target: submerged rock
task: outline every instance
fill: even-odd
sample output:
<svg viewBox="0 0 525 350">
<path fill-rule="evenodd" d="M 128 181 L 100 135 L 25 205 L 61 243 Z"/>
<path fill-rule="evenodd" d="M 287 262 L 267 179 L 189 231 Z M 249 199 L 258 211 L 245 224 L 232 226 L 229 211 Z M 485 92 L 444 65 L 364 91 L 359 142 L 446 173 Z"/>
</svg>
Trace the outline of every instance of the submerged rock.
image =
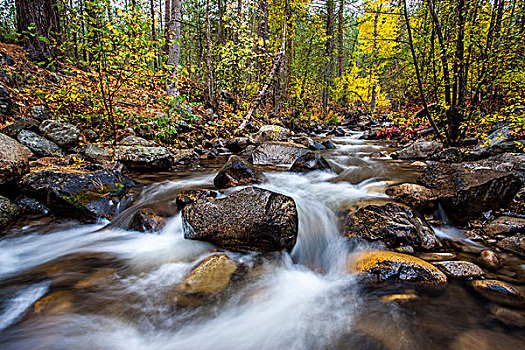
<svg viewBox="0 0 525 350">
<path fill-rule="evenodd" d="M 491 313 L 496 320 L 508 326 L 512 327 L 521 328 L 525 328 L 525 314 L 522 310 L 522 312 L 510 309 L 495 305 L 492 305 L 490 309 Z"/>
<path fill-rule="evenodd" d="M 167 224 L 168 218 L 160 215 L 154 210 L 150 208 L 143 208 L 138 211 L 134 216 L 130 226 L 130 229 L 141 232 L 156 232 L 161 230 Z"/>
<path fill-rule="evenodd" d="M 231 278 L 238 268 L 237 263 L 223 254 L 211 255 L 190 272 L 183 282 L 178 285 L 175 292 L 175 299 L 177 303 L 182 306 L 197 305 L 203 302 L 204 298 L 222 293 L 229 287 Z"/>
<path fill-rule="evenodd" d="M 441 271 L 431 264 L 415 257 L 403 254 L 384 251 L 367 251 L 358 254 L 349 261 L 348 267 L 350 271 L 356 273 L 362 278 L 372 283 L 383 283 L 387 282 L 400 283 L 407 283 L 432 286 L 446 284 L 447 278 Z"/>
<path fill-rule="evenodd" d="M 361 237 L 371 241 L 381 241 L 389 247 L 397 247 L 405 245 L 409 245 L 417 249 L 430 249 L 442 246 L 441 245 L 432 228 L 427 224 L 425 220 L 416 214 L 408 208 L 392 203 L 388 203 L 384 205 L 369 205 L 355 211 L 349 210 L 343 212 L 342 232 L 345 237 Z"/>
<path fill-rule="evenodd" d="M 446 274 L 450 277 L 457 278 L 464 278 L 479 277 L 484 275 L 483 270 L 476 265 L 470 262 L 464 261 L 440 261 L 433 264 L 438 267 Z"/>
<path fill-rule="evenodd" d="M 251 251 L 268 252 L 285 250 L 291 250 L 296 242 L 298 230 L 298 214 L 294 200 L 290 197 L 270 191 L 255 187 L 248 187 L 233 193 L 225 198 L 202 198 L 184 207 L 182 213 L 185 238 L 206 241 L 226 249 L 244 252 Z"/>
<path fill-rule="evenodd" d="M 472 169 L 461 165 L 441 164 L 432 164 L 423 175 L 418 178 L 418 183 L 431 189 L 433 194 L 437 197 L 450 218 L 454 223 L 461 224 L 470 219 L 478 217 L 481 213 L 502 207 L 509 203 L 522 186 L 521 179 L 510 173 L 478 168 Z"/>
<path fill-rule="evenodd" d="M 388 195 L 418 211 L 418 212 L 425 213 L 434 211 L 437 207 L 436 198 L 431 190 L 423 186 L 415 184 L 405 183 L 406 184 L 397 185 L 387 188 L 385 192 Z"/>
<path fill-rule="evenodd" d="M 77 145 L 80 137 L 80 130 L 75 126 L 71 124 L 62 122 L 57 120 L 44 120 L 40 125 L 40 130 L 45 137 L 56 143 L 59 147 L 69 148 L 73 147 Z"/>
<path fill-rule="evenodd" d="M 3 229 L 9 226 L 20 214 L 20 210 L 18 206 L 14 204 L 7 198 L 0 196 L 0 229 Z"/>
<path fill-rule="evenodd" d="M 288 129 L 280 126 L 274 125 L 265 125 L 260 128 L 259 131 L 253 134 L 249 137 L 250 142 L 254 144 L 259 144 L 264 142 L 273 141 L 284 141 L 288 140 L 288 138 L 292 136 L 292 132 Z"/>
<path fill-rule="evenodd" d="M 254 149 L 252 155 L 254 165 L 274 165 L 285 164 L 290 165 L 298 158 L 306 153 L 310 152 L 308 148 L 302 145 L 286 142 L 266 142 Z"/>
<path fill-rule="evenodd" d="M 144 171 L 151 170 L 168 170 L 173 165 L 173 159 L 171 154 L 166 148 L 162 147 L 126 146 L 118 146 L 115 150 L 115 158 L 127 167 L 132 170 Z"/>
<path fill-rule="evenodd" d="M 295 172 L 306 172 L 320 170 L 331 170 L 330 166 L 326 159 L 320 155 L 313 152 L 309 152 L 305 154 L 298 157 L 295 161 L 290 168 L 290 171 Z"/>
<path fill-rule="evenodd" d="M 414 159 L 425 160 L 436 153 L 443 149 L 443 144 L 438 142 L 432 141 L 418 141 L 411 145 L 396 152 L 392 153 L 391 157 L 395 159 Z"/>
<path fill-rule="evenodd" d="M 470 283 L 470 285 L 474 290 L 487 299 L 493 302 L 516 307 L 525 307 L 525 297 L 518 288 L 508 283 L 497 280 L 475 280 Z"/>
<path fill-rule="evenodd" d="M 104 170 L 93 172 L 68 172 L 68 170 L 39 170 L 25 176 L 19 184 L 21 191 L 26 195 L 37 199 L 53 210 L 69 216 L 79 216 L 87 221 L 91 221 L 101 217 L 113 219 L 117 205 L 129 188 L 137 186 L 137 183 L 116 171 Z"/>
<path fill-rule="evenodd" d="M 29 171 L 29 162 L 28 157 L 22 145 L 15 140 L 5 135 L 0 133 L 0 185 L 4 184 L 11 181 L 15 181 L 19 179 Z"/>
<path fill-rule="evenodd" d="M 422 253 L 417 255 L 417 257 L 426 261 L 443 261 L 452 259 L 456 258 L 456 254 L 454 253 L 443 253 L 437 252 L 435 253 L 429 252 L 425 253 Z"/>
<path fill-rule="evenodd" d="M 217 189 L 222 189 L 251 184 L 257 184 L 262 182 L 264 177 L 263 173 L 258 170 L 252 165 L 243 159 L 237 156 L 230 156 L 227 162 L 214 179 L 214 184 Z"/>
<path fill-rule="evenodd" d="M 36 215 L 46 216 L 50 213 L 50 209 L 39 201 L 33 198 L 25 196 L 23 196 L 16 201 L 16 202 L 22 210 L 23 214 Z"/>
<path fill-rule="evenodd" d="M 22 130 L 18 135 L 17 140 L 22 144 L 27 147 L 39 157 L 51 157 L 55 156 L 60 157 L 64 157 L 65 155 L 64 151 L 56 144 L 33 132 L 26 130 Z"/>
</svg>

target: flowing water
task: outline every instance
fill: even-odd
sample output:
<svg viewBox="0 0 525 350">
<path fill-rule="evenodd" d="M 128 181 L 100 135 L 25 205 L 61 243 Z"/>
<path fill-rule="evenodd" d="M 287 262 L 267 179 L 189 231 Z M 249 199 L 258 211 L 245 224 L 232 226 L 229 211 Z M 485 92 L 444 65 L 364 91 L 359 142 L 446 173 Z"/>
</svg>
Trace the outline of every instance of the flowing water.
<svg viewBox="0 0 525 350">
<path fill-rule="evenodd" d="M 369 289 L 345 269 L 348 256 L 357 251 L 374 248 L 372 244 L 352 241 L 342 238 L 338 230 L 336 212 L 343 205 L 386 201 L 384 189 L 387 184 L 414 181 L 419 173 L 409 165 L 390 160 L 381 153 L 390 150 L 386 144 L 363 142 L 354 137 L 335 138 L 337 149 L 322 152 L 338 172 L 315 172 L 304 175 L 291 173 L 274 168 L 266 170 L 266 181 L 259 186 L 294 197 L 299 215 L 299 237 L 293 252 L 265 256 L 225 252 L 243 268 L 244 274 L 221 295 L 200 306 L 180 307 L 173 302 L 173 290 L 198 263 L 214 252 L 214 247 L 206 243 L 183 239 L 182 219 L 174 205 L 175 195 L 184 188 L 212 188 L 214 174 L 223 160 L 207 166 L 173 173 L 138 175 L 138 180 L 148 183 L 134 206 L 121 213 L 114 221 L 88 225 L 72 221 L 50 221 L 20 222 L 0 243 L 0 349 L 355 349 L 465 349 L 480 348 L 515 349 L 525 347 L 525 335 L 520 330 L 504 326 L 490 318 L 489 304 L 475 296 L 460 282 L 452 282 L 442 291 L 400 290 L 394 292 L 417 294 L 418 298 L 407 303 L 385 302 L 381 297 L 394 291 Z M 125 229 L 138 209 L 152 204 L 174 213 L 167 225 L 158 234 L 145 234 Z M 481 248 L 463 237 L 461 230 L 450 227 L 436 228 L 437 235 L 453 243 L 467 259 Z M 523 269 L 522 261 L 516 261 L 514 267 Z"/>
</svg>

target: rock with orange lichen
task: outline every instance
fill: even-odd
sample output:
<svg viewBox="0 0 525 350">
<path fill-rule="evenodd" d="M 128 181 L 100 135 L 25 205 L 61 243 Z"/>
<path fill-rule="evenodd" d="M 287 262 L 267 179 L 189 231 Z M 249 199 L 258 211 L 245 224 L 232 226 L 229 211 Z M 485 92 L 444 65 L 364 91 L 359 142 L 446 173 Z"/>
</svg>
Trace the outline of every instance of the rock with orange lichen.
<svg viewBox="0 0 525 350">
<path fill-rule="evenodd" d="M 390 282 L 397 283 L 406 283 L 429 286 L 444 285 L 447 281 L 446 276 L 437 268 L 431 264 L 415 257 L 403 254 L 386 251 L 365 251 L 354 256 L 349 261 L 347 266 L 350 271 L 357 274 L 372 284 Z"/>
</svg>

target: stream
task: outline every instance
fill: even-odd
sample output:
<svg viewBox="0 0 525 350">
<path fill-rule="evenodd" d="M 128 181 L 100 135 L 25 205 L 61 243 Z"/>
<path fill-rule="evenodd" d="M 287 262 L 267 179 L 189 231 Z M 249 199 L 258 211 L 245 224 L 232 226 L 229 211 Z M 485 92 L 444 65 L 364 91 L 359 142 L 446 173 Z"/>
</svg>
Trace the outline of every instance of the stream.
<svg viewBox="0 0 525 350">
<path fill-rule="evenodd" d="M 337 148 L 321 152 L 338 172 L 289 173 L 278 167 L 264 168 L 266 178 L 260 187 L 291 196 L 296 202 L 299 215 L 299 233 L 296 247 L 289 253 L 264 255 L 225 252 L 245 270 L 245 278 L 236 281 L 221 295 L 200 306 L 180 307 L 173 303 L 173 290 L 198 263 L 217 251 L 208 243 L 183 239 L 181 213 L 175 210 L 174 197 L 185 188 L 213 188 L 213 178 L 226 158 L 221 158 L 198 167 L 163 174 L 134 174 L 137 180 L 147 184 L 133 207 L 124 211 L 111 223 L 104 221 L 89 225 L 71 220 L 45 219 L 18 223 L 0 242 L 0 349 L 19 349 L 283 349 L 525 349 L 525 332 L 499 323 L 491 317 L 489 303 L 469 290 L 463 281 L 451 281 L 440 291 L 415 290 L 414 286 L 394 293 L 415 294 L 417 298 L 407 301 L 389 302 L 383 297 L 394 292 L 385 289 L 368 287 L 345 269 L 349 255 L 359 251 L 380 247 L 371 243 L 355 242 L 342 237 L 337 226 L 336 210 L 343 205 L 386 201 L 385 188 L 391 183 L 414 182 L 420 173 L 410 164 L 392 160 L 386 154 L 393 150 L 388 143 L 359 140 L 356 135 L 331 139 Z M 173 211 L 173 215 L 160 233 L 148 234 L 125 230 L 136 210 L 147 205 L 155 205 Z M 464 238 L 461 229 L 446 227 L 434 227 L 439 238 L 452 241 L 459 258 L 473 261 L 483 247 Z M 509 258 L 510 263 L 495 275 L 507 275 L 523 267 L 523 260 Z"/>
</svg>

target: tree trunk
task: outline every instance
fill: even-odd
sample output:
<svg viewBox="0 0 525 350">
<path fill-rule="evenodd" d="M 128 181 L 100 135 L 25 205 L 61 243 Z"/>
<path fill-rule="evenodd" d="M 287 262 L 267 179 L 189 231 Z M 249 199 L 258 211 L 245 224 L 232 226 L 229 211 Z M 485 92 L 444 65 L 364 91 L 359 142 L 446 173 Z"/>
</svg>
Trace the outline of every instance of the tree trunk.
<svg viewBox="0 0 525 350">
<path fill-rule="evenodd" d="M 411 53 L 413 58 L 413 62 L 416 73 L 420 95 L 423 103 L 424 108 L 424 112 L 428 120 L 439 139 L 442 139 L 442 137 L 437 126 L 434 121 L 429 111 L 424 92 L 418 64 L 417 57 L 413 43 L 413 41 L 411 29 L 406 1 L 407 0 L 403 0 L 404 10 L 403 14 L 404 14 L 405 21 L 409 38 L 409 42 Z"/>
<path fill-rule="evenodd" d="M 324 87 L 322 93 L 322 103 L 323 111 L 325 118 L 328 113 L 329 85 L 330 87 L 333 76 L 333 27 L 334 5 L 334 0 L 327 0 L 326 11 L 326 33 L 327 39 L 325 43 L 325 56 L 327 60 L 324 77 Z"/>
<path fill-rule="evenodd" d="M 28 52 L 31 59 L 40 62 L 50 61 L 57 56 L 57 51 L 53 48 L 53 44 L 57 45 L 61 44 L 60 23 L 58 11 L 58 4 L 57 0 L 15 0 L 17 23 L 17 31 L 21 36 L 24 49 Z M 45 41 L 40 39 L 45 37 Z"/>
<path fill-rule="evenodd" d="M 150 0 L 150 10 L 151 30 L 151 36 L 152 42 L 155 48 L 155 51 L 157 51 L 156 48 L 157 48 L 156 37 L 155 20 L 155 17 L 154 0 Z M 155 59 L 154 64 L 154 69 L 158 68 L 157 67 L 157 62 Z"/>
<path fill-rule="evenodd" d="M 211 36 L 210 13 L 210 1 L 206 0 L 206 45 L 207 49 L 206 56 L 206 78 L 207 96 L 208 102 L 215 112 L 217 112 L 217 103 L 215 99 L 214 90 L 213 72 L 212 61 L 212 51 Z"/>
<path fill-rule="evenodd" d="M 179 96 L 178 81 L 178 69 L 180 58 L 180 34 L 181 12 L 182 0 L 172 0 L 171 7 L 170 21 L 168 26 L 169 28 L 169 45 L 168 64 L 172 65 L 172 76 L 167 82 L 167 91 L 168 95 L 175 97 Z"/>
<path fill-rule="evenodd" d="M 338 77 L 342 77 L 344 70 L 344 0 L 339 0 L 338 21 Z"/>
</svg>

